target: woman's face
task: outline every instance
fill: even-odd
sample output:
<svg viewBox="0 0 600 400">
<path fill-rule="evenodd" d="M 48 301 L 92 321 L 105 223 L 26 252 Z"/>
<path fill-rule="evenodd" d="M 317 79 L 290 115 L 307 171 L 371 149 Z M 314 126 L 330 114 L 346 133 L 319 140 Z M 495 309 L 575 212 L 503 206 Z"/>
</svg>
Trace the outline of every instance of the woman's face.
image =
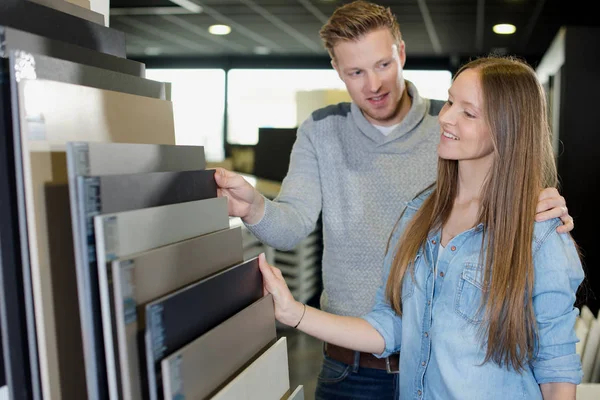
<svg viewBox="0 0 600 400">
<path fill-rule="evenodd" d="M 492 157 L 493 151 L 493 143 L 483 108 L 483 99 L 479 71 L 472 69 L 466 69 L 454 81 L 449 91 L 449 98 L 438 115 L 441 131 L 441 135 L 438 147 L 438 154 L 441 158 L 451 160 L 466 161 L 486 159 Z"/>
</svg>

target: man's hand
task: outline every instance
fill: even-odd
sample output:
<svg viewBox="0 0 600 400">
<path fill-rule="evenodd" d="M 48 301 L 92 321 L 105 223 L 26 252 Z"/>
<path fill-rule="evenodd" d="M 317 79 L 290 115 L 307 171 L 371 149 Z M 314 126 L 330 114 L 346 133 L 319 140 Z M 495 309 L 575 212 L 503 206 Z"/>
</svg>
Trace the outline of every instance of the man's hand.
<svg viewBox="0 0 600 400">
<path fill-rule="evenodd" d="M 240 175 L 222 168 L 215 168 L 215 179 L 217 186 L 217 193 L 219 197 L 227 196 L 228 202 L 228 211 L 230 216 L 239 217 L 246 223 L 251 225 L 260 221 L 264 214 L 264 197 Z"/>
<path fill-rule="evenodd" d="M 557 232 L 562 233 L 570 232 L 574 227 L 574 222 L 572 217 L 568 213 L 565 198 L 561 196 L 556 188 L 546 188 L 541 192 L 536 210 L 535 220 L 539 222 L 558 217 L 562 220 L 563 224 L 557 228 Z"/>
</svg>

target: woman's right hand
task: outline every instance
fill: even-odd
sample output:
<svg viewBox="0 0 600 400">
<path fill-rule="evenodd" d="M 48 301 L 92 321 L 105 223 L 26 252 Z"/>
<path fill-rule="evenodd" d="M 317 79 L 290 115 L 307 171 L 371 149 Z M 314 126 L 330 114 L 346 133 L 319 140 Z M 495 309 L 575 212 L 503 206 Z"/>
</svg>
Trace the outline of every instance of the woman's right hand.
<svg viewBox="0 0 600 400">
<path fill-rule="evenodd" d="M 304 305 L 295 300 L 286 283 L 279 269 L 268 264 L 264 253 L 259 255 L 259 265 L 263 278 L 264 294 L 271 293 L 273 297 L 275 306 L 275 316 L 278 321 L 286 325 L 292 326 L 296 326 L 302 317 L 304 310 Z"/>
</svg>

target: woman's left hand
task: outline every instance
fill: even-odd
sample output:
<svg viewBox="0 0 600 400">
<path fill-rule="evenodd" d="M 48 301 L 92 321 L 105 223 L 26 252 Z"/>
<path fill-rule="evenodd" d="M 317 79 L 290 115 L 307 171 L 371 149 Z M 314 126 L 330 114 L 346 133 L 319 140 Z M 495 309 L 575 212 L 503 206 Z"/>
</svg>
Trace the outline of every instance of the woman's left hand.
<svg viewBox="0 0 600 400">
<path fill-rule="evenodd" d="M 263 276 L 264 294 L 271 293 L 273 297 L 275 306 L 275 316 L 277 320 L 284 324 L 294 326 L 301 320 L 305 305 L 295 300 L 286 283 L 281 272 L 278 268 L 272 266 L 267 263 L 264 253 L 259 255 L 259 267 Z"/>
</svg>

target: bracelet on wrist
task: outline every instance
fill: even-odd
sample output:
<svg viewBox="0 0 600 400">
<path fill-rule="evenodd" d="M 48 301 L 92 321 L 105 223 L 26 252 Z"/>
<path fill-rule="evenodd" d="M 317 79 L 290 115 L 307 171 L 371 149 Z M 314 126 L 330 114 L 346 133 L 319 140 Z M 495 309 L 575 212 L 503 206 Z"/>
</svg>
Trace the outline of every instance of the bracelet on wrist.
<svg viewBox="0 0 600 400">
<path fill-rule="evenodd" d="M 296 329 L 299 325 L 301 321 L 302 321 L 306 311 L 306 304 L 303 303 L 304 308 L 303 311 L 302 315 L 300 319 L 296 325 L 295 324 L 294 329 Z"/>
</svg>

